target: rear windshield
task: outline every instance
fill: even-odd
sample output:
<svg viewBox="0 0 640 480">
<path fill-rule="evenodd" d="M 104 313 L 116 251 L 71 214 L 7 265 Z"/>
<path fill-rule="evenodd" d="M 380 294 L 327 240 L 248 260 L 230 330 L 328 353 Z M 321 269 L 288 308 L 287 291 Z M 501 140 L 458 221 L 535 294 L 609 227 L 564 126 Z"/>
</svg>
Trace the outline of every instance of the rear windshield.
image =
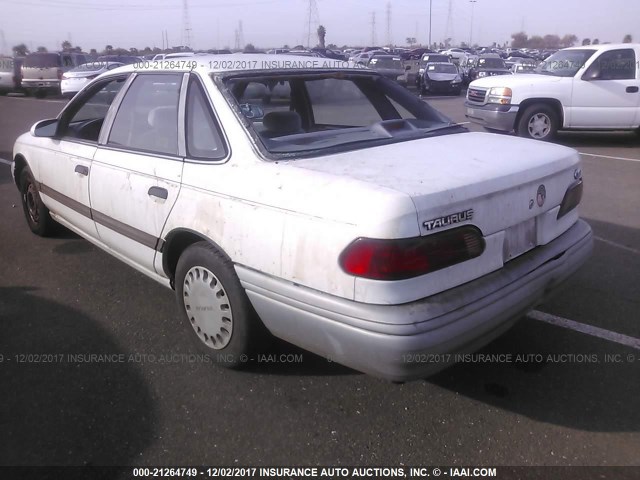
<svg viewBox="0 0 640 480">
<path fill-rule="evenodd" d="M 399 57 L 374 57 L 369 61 L 369 67 L 376 69 L 378 68 L 383 69 L 397 69 L 399 70 L 403 68 L 402 62 Z"/>
<path fill-rule="evenodd" d="M 29 55 L 25 58 L 23 66 L 28 67 L 35 67 L 44 68 L 57 67 L 61 66 L 61 59 L 60 55 L 53 53 L 35 53 Z"/>
<path fill-rule="evenodd" d="M 480 58 L 477 64 L 479 68 L 506 68 L 506 65 L 502 59 L 498 58 Z"/>
<path fill-rule="evenodd" d="M 450 62 L 450 60 L 449 56 L 445 55 L 437 55 L 429 54 L 423 56 L 422 60 L 424 63 L 429 62 Z"/>
<path fill-rule="evenodd" d="M 460 131 L 450 120 L 395 82 L 376 74 L 340 71 L 319 73 L 294 73 L 236 74 L 223 78 L 227 99 L 243 121 L 258 138 L 268 153 L 279 158 L 292 158 L 374 146 Z"/>
<path fill-rule="evenodd" d="M 442 73 L 453 74 L 458 73 L 456 66 L 452 64 L 427 64 L 427 72 Z"/>
<path fill-rule="evenodd" d="M 119 62 L 125 64 L 131 64 L 139 62 L 141 58 L 134 56 L 110 55 L 106 55 L 97 57 L 97 61 L 102 62 Z"/>
</svg>

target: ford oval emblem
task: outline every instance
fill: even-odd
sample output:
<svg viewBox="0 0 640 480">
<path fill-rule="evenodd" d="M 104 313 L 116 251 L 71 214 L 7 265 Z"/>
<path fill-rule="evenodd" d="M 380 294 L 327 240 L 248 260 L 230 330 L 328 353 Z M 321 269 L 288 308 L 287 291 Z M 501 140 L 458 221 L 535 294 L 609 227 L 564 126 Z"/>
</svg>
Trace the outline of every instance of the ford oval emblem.
<svg viewBox="0 0 640 480">
<path fill-rule="evenodd" d="M 538 188 L 536 197 L 538 206 L 541 207 L 544 205 L 546 198 L 546 189 L 544 185 L 540 185 Z"/>
</svg>

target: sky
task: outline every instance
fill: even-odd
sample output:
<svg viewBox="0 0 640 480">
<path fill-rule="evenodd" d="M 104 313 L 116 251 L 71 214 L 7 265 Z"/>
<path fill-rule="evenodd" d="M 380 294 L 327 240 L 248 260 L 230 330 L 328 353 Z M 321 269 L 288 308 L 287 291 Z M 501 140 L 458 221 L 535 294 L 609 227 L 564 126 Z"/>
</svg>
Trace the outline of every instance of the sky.
<svg viewBox="0 0 640 480">
<path fill-rule="evenodd" d="M 191 47 L 195 49 L 234 47 L 239 26 L 242 21 L 242 47 L 249 42 L 262 49 L 286 45 L 307 44 L 310 4 L 316 3 L 317 15 L 312 15 L 312 46 L 317 43 L 316 28 L 320 24 L 326 27 L 326 44 L 358 46 L 391 44 L 406 45 L 406 37 L 415 37 L 419 43 L 427 44 L 429 36 L 429 4 L 432 4 L 431 27 L 431 41 L 439 42 L 450 36 L 455 44 L 471 41 L 480 45 L 500 44 L 510 41 L 512 33 L 523 30 L 529 35 L 574 34 L 579 38 L 598 38 L 602 42 L 620 43 L 626 33 L 640 43 L 640 0 L 488 0 L 402 0 L 187 0 Z M 33 51 L 40 45 L 56 51 L 65 39 L 87 51 L 93 48 L 102 51 L 107 44 L 125 48 L 162 47 L 164 30 L 171 46 L 185 44 L 184 0 L 0 0 L 0 52 L 8 54 L 13 46 L 23 42 Z"/>
</svg>

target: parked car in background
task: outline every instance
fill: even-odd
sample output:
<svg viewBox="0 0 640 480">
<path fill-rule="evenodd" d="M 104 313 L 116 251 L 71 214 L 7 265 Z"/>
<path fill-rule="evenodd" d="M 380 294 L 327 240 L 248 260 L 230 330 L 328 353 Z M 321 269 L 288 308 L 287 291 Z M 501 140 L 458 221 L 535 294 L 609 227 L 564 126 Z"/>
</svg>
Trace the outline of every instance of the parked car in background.
<svg viewBox="0 0 640 480">
<path fill-rule="evenodd" d="M 457 66 L 454 63 L 430 62 L 425 65 L 424 72 L 422 78 L 420 90 L 420 94 L 425 95 L 428 93 L 451 93 L 456 95 L 460 95 L 462 88 L 462 76 Z"/>
<path fill-rule="evenodd" d="M 538 65 L 537 63 L 515 63 L 510 69 L 512 73 L 516 74 L 535 73 Z"/>
<path fill-rule="evenodd" d="M 582 184 L 580 155 L 570 148 L 510 137 L 468 132 L 403 88 L 373 71 L 358 68 L 240 69 L 211 69 L 209 60 L 194 67 L 163 69 L 125 66 L 98 77 L 65 107 L 57 118 L 40 121 L 14 142 L 12 174 L 20 192 L 26 223 L 36 235 L 52 234 L 55 220 L 175 292 L 185 327 L 190 331 L 194 347 L 216 363 L 241 368 L 246 356 L 263 349 L 268 333 L 354 369 L 395 381 L 423 378 L 449 363 L 417 361 L 424 355 L 471 352 L 500 335 L 578 269 L 591 252 L 592 229 L 578 217 Z M 252 84 L 286 83 L 289 96 L 275 104 L 245 96 Z M 260 65 L 261 56 L 232 55 L 222 65 Z"/>
<path fill-rule="evenodd" d="M 60 95 L 60 82 L 64 73 L 78 66 L 87 62 L 87 54 L 62 52 L 57 53 L 51 52 L 49 53 L 32 53 L 25 57 L 22 67 L 22 88 L 29 94 L 34 94 L 40 98 L 49 94 Z"/>
<path fill-rule="evenodd" d="M 346 60 L 346 59 L 344 55 L 340 53 L 336 53 L 335 51 L 325 48 L 317 47 L 315 47 L 310 50 L 316 53 L 320 56 L 326 58 L 328 58 L 338 60 Z"/>
<path fill-rule="evenodd" d="M 424 54 L 429 53 L 435 53 L 434 51 L 428 48 L 417 48 L 401 53 L 401 57 L 403 61 L 410 60 L 419 60 Z"/>
<path fill-rule="evenodd" d="M 436 62 L 441 63 L 451 63 L 451 58 L 449 55 L 437 53 L 426 53 L 422 55 L 422 56 L 418 65 L 418 69 L 415 81 L 416 86 L 420 92 L 421 91 L 425 68 L 427 63 L 432 63 Z"/>
<path fill-rule="evenodd" d="M 468 70 L 469 81 L 472 82 L 477 79 L 490 76 L 511 75 L 512 73 L 507 67 L 503 59 L 496 55 L 480 55 L 477 60 L 477 61 L 473 67 Z"/>
<path fill-rule="evenodd" d="M 460 48 L 450 48 L 450 49 L 443 52 L 445 54 L 449 55 L 453 63 L 458 63 L 467 55 L 466 51 Z"/>
<path fill-rule="evenodd" d="M 13 57 L 14 69 L 14 91 L 25 91 L 22 87 L 22 66 L 24 62 L 24 57 Z"/>
<path fill-rule="evenodd" d="M 470 82 L 469 73 L 471 69 L 477 64 L 478 55 L 468 53 L 460 62 L 459 67 L 462 77 L 463 81 L 463 85 L 468 85 Z"/>
<path fill-rule="evenodd" d="M 61 95 L 68 97 L 72 97 L 77 93 L 94 78 L 103 73 L 125 64 L 117 62 L 96 61 L 81 65 L 63 74 L 61 82 Z"/>
<path fill-rule="evenodd" d="M 375 70 L 382 75 L 406 87 L 407 84 L 405 72 L 403 64 L 399 56 L 393 55 L 384 55 L 380 54 L 372 57 L 367 64 L 368 67 Z"/>
<path fill-rule="evenodd" d="M 278 54 L 289 53 L 290 49 L 280 48 L 276 48 L 274 49 L 270 49 L 265 52 L 268 54 Z M 211 53 L 213 52 L 208 52 Z"/>
<path fill-rule="evenodd" d="M 536 70 L 536 74 L 485 78 L 473 82 L 468 89 L 466 106 L 468 119 L 488 129 L 507 132 L 514 131 L 520 136 L 542 140 L 551 140 L 559 130 L 637 130 L 640 126 L 640 44 L 605 44 L 570 48 L 559 51 L 540 64 Z"/>
<path fill-rule="evenodd" d="M 4 94 L 13 91 L 15 88 L 15 67 L 13 58 L 11 57 L 0 56 L 0 94 Z"/>
<path fill-rule="evenodd" d="M 175 58 L 181 58 L 194 56 L 196 54 L 193 52 L 175 52 L 171 53 L 166 53 L 156 54 L 153 58 L 154 61 Z M 138 60 L 136 60 L 129 62 L 121 62 L 127 64 L 134 63 Z M 113 61 L 118 61 L 114 59 Z M 99 56 L 99 60 L 101 59 Z"/>
<path fill-rule="evenodd" d="M 144 59 L 140 56 L 128 55 L 103 55 L 96 58 L 96 62 L 120 63 L 123 64 L 132 64 L 140 61 Z"/>
</svg>

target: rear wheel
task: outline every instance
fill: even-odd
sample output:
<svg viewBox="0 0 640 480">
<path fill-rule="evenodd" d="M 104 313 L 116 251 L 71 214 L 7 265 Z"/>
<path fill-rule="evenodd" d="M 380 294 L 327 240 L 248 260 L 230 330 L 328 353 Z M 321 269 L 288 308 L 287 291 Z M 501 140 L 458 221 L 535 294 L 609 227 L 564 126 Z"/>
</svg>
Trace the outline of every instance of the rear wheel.
<svg viewBox="0 0 640 480">
<path fill-rule="evenodd" d="M 520 118 L 517 127 L 517 132 L 519 136 L 534 139 L 546 141 L 553 139 L 557 133 L 558 127 L 558 117 L 554 109 L 547 105 L 541 104 L 537 104 L 531 106 L 526 109 Z"/>
<path fill-rule="evenodd" d="M 207 242 L 199 242 L 192 245 L 183 252 L 177 264 L 175 281 L 178 304 L 193 332 L 192 339 L 199 350 L 209 355 L 213 362 L 231 368 L 239 368 L 246 364 L 251 354 L 267 343 L 269 335 L 252 306 L 235 272 L 232 261 Z"/>
<path fill-rule="evenodd" d="M 41 200 L 36 183 L 30 171 L 25 167 L 20 176 L 20 189 L 23 208 L 26 220 L 32 232 L 40 236 L 51 236 L 55 231 L 56 224 L 51 217 L 48 209 Z"/>
</svg>

